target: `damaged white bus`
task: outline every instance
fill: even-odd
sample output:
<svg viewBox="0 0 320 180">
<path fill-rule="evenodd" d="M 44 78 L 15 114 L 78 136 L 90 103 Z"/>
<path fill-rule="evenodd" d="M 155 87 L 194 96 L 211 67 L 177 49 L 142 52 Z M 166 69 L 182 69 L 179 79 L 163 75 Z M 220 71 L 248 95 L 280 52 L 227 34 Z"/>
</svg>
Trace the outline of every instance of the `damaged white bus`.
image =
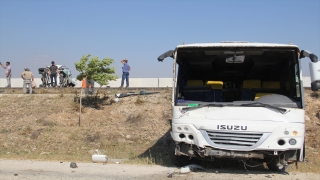
<svg viewBox="0 0 320 180">
<path fill-rule="evenodd" d="M 305 126 L 304 93 L 300 58 L 308 57 L 310 70 L 311 86 L 312 91 L 320 91 L 320 63 L 316 55 L 304 50 L 300 51 L 297 45 L 286 44 L 252 43 L 244 42 L 223 42 L 219 43 L 208 43 L 179 45 L 173 50 L 168 51 L 157 58 L 161 62 L 167 57 L 173 57 L 172 114 L 171 135 L 173 140 L 170 147 L 170 159 L 176 166 L 183 166 L 204 160 L 213 161 L 218 158 L 229 158 L 236 159 L 245 163 L 251 161 L 266 163 L 269 169 L 283 171 L 287 169 L 290 164 L 304 161 L 305 155 L 304 146 Z"/>
</svg>

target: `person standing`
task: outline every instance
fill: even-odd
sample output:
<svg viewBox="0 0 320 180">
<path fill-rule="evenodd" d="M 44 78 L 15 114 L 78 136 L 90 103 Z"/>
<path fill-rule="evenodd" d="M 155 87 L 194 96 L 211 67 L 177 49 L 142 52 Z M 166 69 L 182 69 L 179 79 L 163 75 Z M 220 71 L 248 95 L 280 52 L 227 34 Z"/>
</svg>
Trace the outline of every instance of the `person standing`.
<svg viewBox="0 0 320 180">
<path fill-rule="evenodd" d="M 94 81 L 91 79 L 87 79 L 87 76 L 85 75 L 83 75 L 82 86 L 82 88 L 85 88 L 85 94 L 93 94 L 94 92 Z"/>
<path fill-rule="evenodd" d="M 48 74 L 50 77 L 51 82 L 51 86 L 53 87 L 57 86 L 57 81 L 58 67 L 56 66 L 54 61 L 52 61 L 51 64 L 52 64 L 49 68 Z M 55 85 L 53 85 L 53 80 L 54 78 Z"/>
<path fill-rule="evenodd" d="M 83 75 L 82 84 L 82 88 L 87 88 L 87 84 L 86 86 L 87 82 L 86 75 Z"/>
<path fill-rule="evenodd" d="M 94 94 L 94 83 L 95 83 L 93 79 L 87 79 L 86 84 L 86 94 Z"/>
<path fill-rule="evenodd" d="M 129 63 L 128 65 L 128 60 L 124 59 L 125 60 L 121 60 L 122 65 L 123 63 L 122 72 L 123 72 L 122 75 L 121 85 L 120 88 L 122 88 L 124 84 L 124 80 L 126 79 L 126 88 L 130 87 L 129 86 L 129 72 L 131 69 Z"/>
<path fill-rule="evenodd" d="M 10 88 L 11 86 L 11 78 L 12 70 L 10 64 L 10 62 L 6 62 L 6 66 L 4 66 L 0 61 L 0 65 L 6 70 L 6 74 L 7 86 L 5 87 Z"/>
<path fill-rule="evenodd" d="M 32 81 L 34 81 L 34 77 L 32 72 L 31 72 L 29 68 L 25 68 L 24 70 L 25 70 L 21 75 L 22 80 L 23 78 L 23 90 L 25 94 L 27 93 L 27 89 L 26 89 L 28 85 L 29 90 L 29 94 L 32 94 Z"/>
</svg>

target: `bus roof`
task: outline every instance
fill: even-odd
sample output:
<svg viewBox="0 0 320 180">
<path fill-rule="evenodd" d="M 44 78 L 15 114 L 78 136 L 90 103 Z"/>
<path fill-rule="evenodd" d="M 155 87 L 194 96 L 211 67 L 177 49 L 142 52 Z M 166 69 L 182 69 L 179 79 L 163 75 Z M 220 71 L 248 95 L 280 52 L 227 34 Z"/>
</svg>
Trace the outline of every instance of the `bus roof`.
<svg viewBox="0 0 320 180">
<path fill-rule="evenodd" d="M 264 48 L 262 47 L 277 48 L 298 48 L 298 46 L 290 43 L 291 44 L 286 44 L 268 43 L 258 43 L 240 42 L 223 42 L 219 43 L 200 43 L 188 44 L 178 45 L 177 48 L 184 48 L 197 47 L 201 48 L 202 47 L 217 47 L 215 48 L 224 47 L 259 47 Z"/>
</svg>

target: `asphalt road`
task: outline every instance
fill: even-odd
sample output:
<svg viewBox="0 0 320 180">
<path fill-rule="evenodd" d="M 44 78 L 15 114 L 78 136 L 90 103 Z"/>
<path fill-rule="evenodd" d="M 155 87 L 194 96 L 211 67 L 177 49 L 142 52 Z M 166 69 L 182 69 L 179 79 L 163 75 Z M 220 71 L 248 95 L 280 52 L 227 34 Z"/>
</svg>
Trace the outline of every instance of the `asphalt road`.
<svg viewBox="0 0 320 180">
<path fill-rule="evenodd" d="M 304 173 L 277 173 L 269 171 L 221 170 L 213 170 L 215 169 L 197 171 L 184 174 L 181 174 L 180 168 L 172 167 L 167 167 L 155 165 L 131 165 L 127 164 L 105 163 L 106 164 L 98 163 L 77 163 L 78 168 L 70 168 L 70 162 L 41 161 L 29 160 L 6 160 L 0 159 L 0 179 L 10 180 L 12 179 L 16 180 L 21 179 L 39 179 L 43 180 L 60 179 L 75 179 L 79 180 L 86 179 L 90 180 L 92 179 L 99 180 L 97 179 L 112 180 L 127 180 L 132 179 L 147 180 L 152 179 L 152 180 L 175 179 L 179 180 L 192 179 L 202 179 L 200 180 L 219 179 L 227 180 L 236 179 L 257 179 L 261 180 L 263 179 L 296 180 L 316 180 L 320 179 L 320 174 Z"/>
</svg>

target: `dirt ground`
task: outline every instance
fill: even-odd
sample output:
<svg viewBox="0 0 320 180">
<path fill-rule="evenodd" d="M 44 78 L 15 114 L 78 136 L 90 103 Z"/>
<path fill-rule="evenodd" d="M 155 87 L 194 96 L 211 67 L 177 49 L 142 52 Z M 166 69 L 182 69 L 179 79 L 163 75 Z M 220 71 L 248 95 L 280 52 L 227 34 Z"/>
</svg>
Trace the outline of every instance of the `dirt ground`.
<svg viewBox="0 0 320 180">
<path fill-rule="evenodd" d="M 118 159 L 123 164 L 158 165 L 168 167 L 173 167 L 167 153 L 170 126 L 171 110 L 171 88 L 155 89 L 100 89 L 98 96 L 87 96 L 82 99 L 82 112 L 80 117 L 79 108 L 79 89 L 42 89 L 34 89 L 35 94 L 29 95 L 22 94 L 22 89 L 0 89 L 5 92 L 0 93 L 0 159 L 39 160 L 71 161 L 84 163 L 92 161 L 91 156 L 97 150 L 107 155 L 109 159 Z M 306 88 L 305 93 L 306 115 L 306 151 L 307 161 L 298 164 L 298 170 L 292 165 L 287 172 L 294 173 L 320 173 L 320 156 L 319 152 L 320 140 L 320 92 L 313 92 Z M 114 94 L 133 92 L 138 93 L 142 90 L 157 93 L 146 95 L 134 95 L 122 98 L 116 103 Z M 224 169 L 244 171 L 243 165 L 231 166 L 226 164 L 212 167 L 219 171 Z M 212 166 L 203 164 L 204 168 Z"/>
</svg>

